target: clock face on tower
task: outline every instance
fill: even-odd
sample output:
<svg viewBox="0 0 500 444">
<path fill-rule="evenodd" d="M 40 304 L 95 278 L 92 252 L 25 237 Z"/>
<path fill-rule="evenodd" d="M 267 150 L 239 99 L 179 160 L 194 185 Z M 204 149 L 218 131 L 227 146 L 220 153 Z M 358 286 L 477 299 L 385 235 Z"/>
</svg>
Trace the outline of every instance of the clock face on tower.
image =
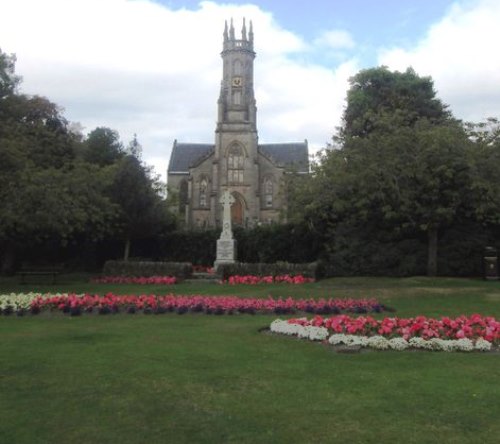
<svg viewBox="0 0 500 444">
<path fill-rule="evenodd" d="M 234 76 L 232 80 L 232 85 L 236 87 L 242 86 L 242 78 L 238 76 Z"/>
</svg>

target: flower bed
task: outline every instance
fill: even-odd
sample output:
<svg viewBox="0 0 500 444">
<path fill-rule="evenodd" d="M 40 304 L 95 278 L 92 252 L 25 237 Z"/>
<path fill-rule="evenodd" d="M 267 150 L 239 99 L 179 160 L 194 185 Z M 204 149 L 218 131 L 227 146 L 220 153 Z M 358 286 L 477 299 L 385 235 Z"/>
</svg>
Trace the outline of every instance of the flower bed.
<svg viewBox="0 0 500 444">
<path fill-rule="evenodd" d="M 161 296 L 153 295 L 116 295 L 110 292 L 104 296 L 86 294 L 82 295 L 74 294 L 43 294 L 31 293 L 29 294 L 20 294 L 0 295 L 0 307 L 1 313 L 6 314 L 16 313 L 21 314 L 28 312 L 35 313 L 51 310 L 66 312 L 75 315 L 87 312 L 96 312 L 104 314 L 122 311 L 133 313 L 140 311 L 147 313 L 157 313 L 176 312 L 180 314 L 188 312 L 203 312 L 208 314 L 263 313 L 285 314 L 300 311 L 327 313 L 354 312 L 380 312 L 387 308 L 374 299 L 331 299 L 325 300 L 281 298 L 275 299 L 271 297 L 266 299 L 248 298 L 241 298 L 234 296 L 183 296 L 170 294 Z"/>
<path fill-rule="evenodd" d="M 444 317 L 437 319 L 420 316 L 413 318 L 385 318 L 381 320 L 377 320 L 369 316 L 362 316 L 355 318 L 345 315 L 341 315 L 328 318 L 317 316 L 311 319 L 302 318 L 286 320 L 277 319 L 272 323 L 270 328 L 272 332 L 289 335 L 294 335 L 312 340 L 328 340 L 329 344 L 368 347 L 383 349 L 403 350 L 409 348 L 433 350 L 455 351 L 490 350 L 493 344 L 498 345 L 500 341 L 500 322 L 493 318 L 475 314 L 469 317 L 463 316 L 455 318 Z"/>
<path fill-rule="evenodd" d="M 265 276 L 247 275 L 243 276 L 239 275 L 230 276 L 227 280 L 225 280 L 221 283 L 233 285 L 243 284 L 252 285 L 265 283 L 268 284 L 277 283 L 300 284 L 309 283 L 314 282 L 314 279 L 305 277 L 301 275 L 294 275 L 296 276 L 289 275 Z"/>
<path fill-rule="evenodd" d="M 102 283 L 106 284 L 110 283 L 117 284 L 139 284 L 143 285 L 147 284 L 172 285 L 177 283 L 177 278 L 170 276 L 162 276 L 140 277 L 111 276 L 105 276 L 101 277 L 92 279 L 92 283 Z"/>
<path fill-rule="evenodd" d="M 242 284 L 251 285 L 266 283 L 267 284 L 277 283 L 300 284 L 314 282 L 314 279 L 305 277 L 301 275 L 287 275 L 267 276 L 245 275 L 246 276 L 234 275 L 225 280 L 220 281 L 220 283 L 234 285 Z M 177 277 L 167 276 L 133 277 L 121 276 L 105 276 L 92 279 L 92 283 L 133 284 L 147 284 L 170 285 L 178 283 Z M 207 273 L 214 274 L 214 270 L 211 268 L 198 266 L 193 268 L 194 271 L 200 272 L 202 271 Z"/>
<path fill-rule="evenodd" d="M 40 295 L 38 293 L 34 293 L 18 294 L 12 293 L 8 294 L 0 295 L 0 313 L 7 315 L 14 313 L 22 313 L 31 309 L 31 305 L 34 299 Z"/>
</svg>

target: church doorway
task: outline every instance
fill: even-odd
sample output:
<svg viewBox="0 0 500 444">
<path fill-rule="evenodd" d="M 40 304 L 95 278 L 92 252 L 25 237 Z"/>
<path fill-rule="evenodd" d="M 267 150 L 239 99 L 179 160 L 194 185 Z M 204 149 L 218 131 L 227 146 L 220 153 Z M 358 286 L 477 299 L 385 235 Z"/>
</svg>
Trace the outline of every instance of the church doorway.
<svg viewBox="0 0 500 444">
<path fill-rule="evenodd" d="M 232 196 L 236 199 L 235 200 L 231 207 L 231 216 L 232 224 L 242 226 L 244 218 L 243 217 L 243 206 L 242 201 L 237 197 L 239 196 Z"/>
</svg>

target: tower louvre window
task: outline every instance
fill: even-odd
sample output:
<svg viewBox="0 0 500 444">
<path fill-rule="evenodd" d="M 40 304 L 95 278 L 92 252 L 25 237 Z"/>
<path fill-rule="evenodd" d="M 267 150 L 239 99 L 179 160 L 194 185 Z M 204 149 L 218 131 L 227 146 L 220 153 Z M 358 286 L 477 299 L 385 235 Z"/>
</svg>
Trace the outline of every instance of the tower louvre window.
<svg viewBox="0 0 500 444">
<path fill-rule="evenodd" d="M 233 92 L 233 104 L 236 105 L 241 105 L 241 100 L 242 96 L 241 91 L 238 90 Z"/>
<path fill-rule="evenodd" d="M 234 75 L 241 75 L 242 73 L 242 64 L 241 60 L 237 59 L 234 62 L 233 68 L 234 72 Z"/>
</svg>

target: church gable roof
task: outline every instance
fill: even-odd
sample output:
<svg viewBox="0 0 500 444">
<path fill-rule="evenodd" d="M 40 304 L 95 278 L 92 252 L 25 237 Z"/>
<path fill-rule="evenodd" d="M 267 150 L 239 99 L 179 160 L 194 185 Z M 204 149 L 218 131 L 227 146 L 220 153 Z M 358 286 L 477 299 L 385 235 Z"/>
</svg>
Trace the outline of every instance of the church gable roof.
<svg viewBox="0 0 500 444">
<path fill-rule="evenodd" d="M 215 148 L 215 144 L 193 143 L 178 143 L 175 140 L 168 168 L 168 173 L 180 173 L 189 174 L 189 168 L 193 166 L 213 152 Z"/>
<path fill-rule="evenodd" d="M 285 143 L 263 144 L 259 144 L 258 148 L 261 153 L 272 160 L 277 166 L 284 167 L 292 167 L 298 172 L 306 173 L 309 172 L 308 146 L 306 140 L 303 142 Z"/>
</svg>

